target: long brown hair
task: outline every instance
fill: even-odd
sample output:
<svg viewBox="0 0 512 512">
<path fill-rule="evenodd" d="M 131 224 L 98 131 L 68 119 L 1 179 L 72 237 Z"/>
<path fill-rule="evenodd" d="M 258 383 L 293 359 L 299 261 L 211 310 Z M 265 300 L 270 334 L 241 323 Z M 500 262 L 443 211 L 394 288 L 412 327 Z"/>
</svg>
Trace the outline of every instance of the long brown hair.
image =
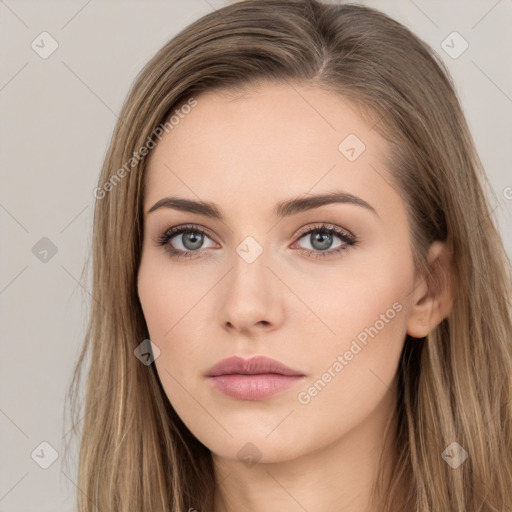
<svg viewBox="0 0 512 512">
<path fill-rule="evenodd" d="M 262 81 L 311 84 L 335 92 L 357 105 L 374 128 L 389 143 L 389 171 L 408 208 L 415 265 L 418 272 L 427 272 L 426 253 L 433 240 L 447 241 L 453 253 L 453 278 L 457 292 L 451 313 L 424 340 L 406 338 L 399 369 L 396 444 L 397 459 L 392 481 L 382 481 L 388 497 L 384 512 L 406 511 L 499 512 L 512 509 L 512 289 L 509 264 L 489 206 L 489 186 L 447 70 L 435 52 L 402 25 L 378 11 L 364 6 L 325 4 L 315 0 L 247 0 L 231 4 L 197 20 L 169 41 L 147 64 L 134 82 L 114 131 L 99 180 L 94 218 L 91 312 L 85 340 L 69 391 L 76 434 L 82 425 L 79 457 L 77 498 L 79 511 L 163 511 L 212 510 L 215 483 L 210 452 L 183 424 L 166 397 L 154 365 L 145 366 L 133 352 L 149 336 L 137 293 L 137 275 L 141 252 L 145 157 L 137 153 L 182 103 L 206 90 L 240 88 Z M 470 455 L 457 469 L 450 467 L 440 454 L 455 441 Z M 85 408 L 79 408 L 78 390 L 89 354 Z M 397 506 L 401 489 L 407 489 L 401 508 Z"/>
</svg>

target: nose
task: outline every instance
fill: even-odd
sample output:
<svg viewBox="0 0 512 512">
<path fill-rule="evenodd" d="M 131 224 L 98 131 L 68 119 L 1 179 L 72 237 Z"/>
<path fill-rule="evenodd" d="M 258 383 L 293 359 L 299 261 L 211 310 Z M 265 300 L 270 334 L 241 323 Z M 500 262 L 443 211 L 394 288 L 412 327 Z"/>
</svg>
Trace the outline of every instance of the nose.
<svg viewBox="0 0 512 512">
<path fill-rule="evenodd" d="M 279 328 L 284 319 L 283 288 L 274 274 L 269 268 L 267 255 L 265 251 L 253 261 L 237 254 L 233 259 L 233 267 L 224 281 L 220 306 L 220 318 L 225 329 L 233 333 L 237 332 L 249 336 L 254 335 L 261 331 L 268 332 Z"/>
</svg>

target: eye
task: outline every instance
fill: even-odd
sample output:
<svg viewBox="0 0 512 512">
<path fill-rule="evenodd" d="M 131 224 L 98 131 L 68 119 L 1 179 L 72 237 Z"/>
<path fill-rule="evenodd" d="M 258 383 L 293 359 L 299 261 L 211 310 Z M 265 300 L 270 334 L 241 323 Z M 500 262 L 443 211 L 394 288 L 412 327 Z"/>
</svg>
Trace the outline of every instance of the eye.
<svg viewBox="0 0 512 512">
<path fill-rule="evenodd" d="M 357 244 L 357 240 L 352 233 L 339 227 L 325 224 L 318 224 L 301 233 L 299 239 L 291 247 L 293 248 L 300 241 L 304 239 L 309 246 L 305 248 L 299 249 L 300 253 L 317 258 L 329 256 L 338 254 L 344 251 L 349 247 Z M 205 230 L 199 226 L 195 225 L 184 225 L 171 228 L 154 240 L 158 246 L 163 246 L 172 258 L 191 258 L 200 255 L 205 248 L 203 245 L 206 239 L 213 241 Z M 214 243 L 208 247 L 216 246 Z"/>
<path fill-rule="evenodd" d="M 357 241 L 353 234 L 336 226 L 332 226 L 324 224 L 319 224 L 302 233 L 299 241 L 304 239 L 309 246 L 300 251 L 308 256 L 313 256 L 316 258 L 329 256 L 341 253 L 349 247 L 357 244 Z M 338 238 L 338 244 L 334 241 Z"/>
<path fill-rule="evenodd" d="M 155 240 L 158 246 L 164 246 L 166 251 L 173 257 L 180 258 L 189 258 L 195 256 L 194 253 L 200 253 L 204 242 L 206 238 L 211 240 L 205 230 L 195 225 L 184 225 L 171 228 Z"/>
</svg>

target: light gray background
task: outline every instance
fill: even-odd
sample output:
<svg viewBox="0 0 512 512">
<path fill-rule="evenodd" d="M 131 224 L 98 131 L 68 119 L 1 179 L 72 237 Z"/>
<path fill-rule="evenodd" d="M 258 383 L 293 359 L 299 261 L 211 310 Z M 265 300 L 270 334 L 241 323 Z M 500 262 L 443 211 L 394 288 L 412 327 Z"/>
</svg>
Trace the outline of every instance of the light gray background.
<svg viewBox="0 0 512 512">
<path fill-rule="evenodd" d="M 133 78 L 152 55 L 179 30 L 225 2 L 209 0 L 157 1 L 44 1 L 0 0 L 0 42 L 3 58 L 0 74 L 2 185 L 0 196 L 0 219 L 3 261 L 0 273 L 0 300 L 2 331 L 0 415 L 1 449 L 0 511 L 74 511 L 75 467 L 62 464 L 63 443 L 70 425 L 63 425 L 64 396 L 85 330 L 88 310 L 90 282 L 80 278 L 90 247 L 94 199 L 92 194 L 116 118 Z M 438 51 L 449 66 L 480 154 L 495 192 L 492 204 L 510 256 L 512 249 L 512 188 L 511 155 L 512 70 L 510 59 L 512 44 L 512 4 L 510 0 L 468 1 L 385 0 L 361 2 L 379 8 L 410 28 Z M 450 57 L 440 45 L 453 30 L 459 32 L 470 46 L 457 60 Z M 60 46 L 48 59 L 42 59 L 30 46 L 42 31 L 48 31 Z M 43 440 L 51 444 L 60 457 L 45 471 L 30 456 Z M 42 237 L 50 238 L 58 252 L 46 262 L 39 261 L 31 249 Z"/>
</svg>

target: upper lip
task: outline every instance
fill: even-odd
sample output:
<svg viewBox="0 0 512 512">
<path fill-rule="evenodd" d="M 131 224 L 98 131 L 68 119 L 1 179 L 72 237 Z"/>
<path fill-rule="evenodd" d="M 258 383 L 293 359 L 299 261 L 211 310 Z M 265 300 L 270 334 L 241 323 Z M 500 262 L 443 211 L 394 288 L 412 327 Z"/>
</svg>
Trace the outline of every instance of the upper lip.
<svg viewBox="0 0 512 512">
<path fill-rule="evenodd" d="M 246 359 L 237 356 L 233 356 L 222 360 L 209 369 L 205 375 L 209 377 L 232 374 L 240 374 L 251 375 L 272 373 L 290 376 L 305 376 L 302 372 L 291 368 L 274 359 L 262 356 L 256 356 Z"/>
</svg>

